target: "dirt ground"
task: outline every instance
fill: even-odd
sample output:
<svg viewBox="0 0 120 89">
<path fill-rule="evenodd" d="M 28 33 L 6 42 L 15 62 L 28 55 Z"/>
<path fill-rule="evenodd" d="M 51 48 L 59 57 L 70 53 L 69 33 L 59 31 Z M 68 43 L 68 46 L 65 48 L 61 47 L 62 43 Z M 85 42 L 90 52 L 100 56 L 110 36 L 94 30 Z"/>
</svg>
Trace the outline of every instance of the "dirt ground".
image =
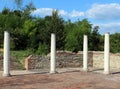
<svg viewBox="0 0 120 89">
<path fill-rule="evenodd" d="M 52 74 L 47 73 L 35 74 L 28 74 L 20 75 L 16 75 L 9 77 L 2 77 L 1 75 L 0 80 L 0 89 L 120 89 L 120 75 L 119 73 L 115 74 L 106 75 L 98 73 L 92 72 L 87 72 L 77 71 L 75 72 L 68 72 Z"/>
</svg>

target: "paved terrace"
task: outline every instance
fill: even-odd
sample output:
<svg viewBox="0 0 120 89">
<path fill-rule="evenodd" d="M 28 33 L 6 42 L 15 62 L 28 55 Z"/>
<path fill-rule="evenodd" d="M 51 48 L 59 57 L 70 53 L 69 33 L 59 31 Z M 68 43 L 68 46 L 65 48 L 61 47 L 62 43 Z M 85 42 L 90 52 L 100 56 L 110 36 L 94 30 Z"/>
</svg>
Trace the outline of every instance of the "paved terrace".
<svg viewBox="0 0 120 89">
<path fill-rule="evenodd" d="M 16 75 L 20 75 L 33 74 L 47 74 L 45 73 L 49 74 L 49 69 L 35 69 L 33 70 L 11 70 L 10 73 L 12 76 Z M 56 71 L 57 69 L 56 73 L 61 73 L 74 72 L 81 72 L 84 70 L 81 68 L 57 68 Z M 104 70 L 102 69 L 97 69 L 89 68 L 88 72 L 89 72 L 97 73 L 104 74 Z M 120 70 L 114 69 L 112 71 L 111 69 L 110 75 L 113 74 L 120 74 Z M 2 78 L 3 71 L 0 71 L 0 75 Z"/>
<path fill-rule="evenodd" d="M 10 71 L 10 72 L 12 76 L 10 77 L 2 77 L 2 70 L 0 73 L 1 74 L 0 81 L 0 89 L 120 89 L 120 76 L 119 72 L 115 72 L 114 70 L 114 74 L 111 74 L 107 75 L 103 74 L 103 70 L 99 69 L 100 70 L 95 70 L 94 68 L 94 72 L 91 68 L 90 72 L 85 72 L 83 71 L 79 68 L 63 68 L 61 69 L 57 69 L 58 73 L 54 74 L 50 74 L 48 69 L 40 70 L 28 71 L 22 70 Z"/>
</svg>

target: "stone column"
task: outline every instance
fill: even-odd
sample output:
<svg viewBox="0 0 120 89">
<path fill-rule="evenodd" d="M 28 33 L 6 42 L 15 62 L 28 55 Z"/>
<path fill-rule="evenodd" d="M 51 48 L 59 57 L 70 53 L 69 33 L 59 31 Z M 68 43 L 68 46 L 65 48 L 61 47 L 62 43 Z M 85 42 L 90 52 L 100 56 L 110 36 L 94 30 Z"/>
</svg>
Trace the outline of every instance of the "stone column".
<svg viewBox="0 0 120 89">
<path fill-rule="evenodd" d="M 109 33 L 106 33 L 105 36 L 104 49 L 104 72 L 105 74 L 109 74 L 110 72 L 110 57 L 109 53 L 110 49 L 109 38 Z"/>
<path fill-rule="evenodd" d="M 10 76 L 10 36 L 8 32 L 6 30 L 4 33 L 4 57 L 3 64 L 3 68 L 4 72 L 3 70 L 3 76 L 7 76 L 5 77 Z"/>
<path fill-rule="evenodd" d="M 84 35 L 83 48 L 83 69 L 84 71 L 88 71 L 88 40 L 87 35 Z"/>
<path fill-rule="evenodd" d="M 51 53 L 50 66 L 50 73 L 55 73 L 56 71 L 56 38 L 54 33 L 52 33 L 51 36 Z"/>
</svg>

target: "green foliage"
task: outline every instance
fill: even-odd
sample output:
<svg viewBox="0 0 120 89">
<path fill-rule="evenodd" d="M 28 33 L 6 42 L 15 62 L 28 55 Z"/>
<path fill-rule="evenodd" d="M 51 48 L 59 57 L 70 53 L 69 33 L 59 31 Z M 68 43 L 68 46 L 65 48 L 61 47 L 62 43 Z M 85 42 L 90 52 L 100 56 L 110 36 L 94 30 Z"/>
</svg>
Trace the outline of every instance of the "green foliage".
<svg viewBox="0 0 120 89">
<path fill-rule="evenodd" d="M 100 35 L 98 31 L 99 27 L 97 26 L 96 25 L 93 29 L 93 30 L 90 35 L 89 40 L 89 50 L 99 51 L 104 50 L 100 48 L 100 45 L 102 45 L 100 39 Z M 104 45 L 104 44 L 103 43 L 103 45 Z"/>
<path fill-rule="evenodd" d="M 25 58 L 34 53 L 31 52 L 33 51 L 27 50 L 23 51 L 25 50 L 20 50 L 18 51 L 11 51 L 11 57 L 14 58 L 14 62 L 19 63 L 17 65 L 19 70 L 20 69 L 24 69 L 24 64 Z"/>
<path fill-rule="evenodd" d="M 50 47 L 50 39 L 51 33 L 55 33 L 56 35 L 56 40 L 57 44 L 56 45 L 57 49 L 62 50 L 63 50 L 65 45 L 65 41 L 66 33 L 64 29 L 64 20 L 58 15 L 58 11 L 56 10 L 55 12 L 53 9 L 52 16 L 46 16 L 45 19 L 45 23 L 47 34 L 46 40 L 47 39 L 48 39 L 47 42 Z"/>
<path fill-rule="evenodd" d="M 73 23 L 69 20 L 66 24 L 65 27 L 66 33 L 67 31 L 66 40 L 65 49 L 68 50 L 75 52 L 78 52 L 79 50 L 83 50 L 83 35 L 85 34 L 90 35 L 91 31 L 91 24 L 86 20 L 88 19 L 83 19 L 82 21 L 78 20 L 77 22 Z"/>
<path fill-rule="evenodd" d="M 120 33 L 114 33 L 116 34 L 111 34 L 110 37 L 110 48 L 111 50 L 110 51 L 114 53 L 119 52 L 120 52 L 120 45 L 119 47 L 120 43 Z"/>
<path fill-rule="evenodd" d="M 74 33 L 73 34 L 72 32 L 68 34 L 66 38 L 66 42 L 67 41 L 65 46 L 66 50 L 73 51 L 71 52 L 76 52 L 80 49 L 78 49 L 79 45 L 76 37 Z"/>
<path fill-rule="evenodd" d="M 10 9 L 6 7 L 4 7 L 2 11 L 3 16 L 4 15 L 8 15 L 10 13 Z"/>
<path fill-rule="evenodd" d="M 44 55 L 48 54 L 49 50 L 46 44 L 40 44 L 36 52 L 36 54 L 40 55 Z"/>
<path fill-rule="evenodd" d="M 64 21 L 62 17 L 58 15 L 59 11 L 54 9 L 51 16 L 46 16 L 43 18 L 37 17 L 33 17 L 30 12 L 36 9 L 33 4 L 32 2 L 31 2 L 26 5 L 21 9 L 22 1 L 23 0 L 14 0 L 18 8 L 16 9 L 10 10 L 9 8 L 5 7 L 0 14 L 0 47 L 3 47 L 3 43 L 4 31 L 9 31 L 10 33 L 11 39 L 10 37 L 11 43 L 11 49 L 14 50 L 22 50 L 31 49 L 32 51 L 32 52 L 43 55 L 49 52 L 50 50 L 51 33 L 55 33 L 56 35 L 56 46 L 57 50 L 69 50 L 75 52 L 82 51 L 83 49 L 83 36 L 84 34 L 88 35 L 89 46 L 89 50 L 102 51 L 104 50 L 104 35 L 99 34 L 99 28 L 98 26 L 94 26 L 92 29 L 92 25 L 87 19 L 79 20 L 75 22 L 71 22 L 70 20 L 66 21 Z M 119 44 L 120 44 L 119 40 L 120 34 L 118 33 L 114 33 L 116 34 L 111 34 L 110 38 L 111 48 L 111 52 L 120 52 L 120 49 Z"/>
<path fill-rule="evenodd" d="M 20 8 L 22 4 L 22 0 L 14 0 L 15 4 L 16 4 L 17 8 Z"/>
</svg>

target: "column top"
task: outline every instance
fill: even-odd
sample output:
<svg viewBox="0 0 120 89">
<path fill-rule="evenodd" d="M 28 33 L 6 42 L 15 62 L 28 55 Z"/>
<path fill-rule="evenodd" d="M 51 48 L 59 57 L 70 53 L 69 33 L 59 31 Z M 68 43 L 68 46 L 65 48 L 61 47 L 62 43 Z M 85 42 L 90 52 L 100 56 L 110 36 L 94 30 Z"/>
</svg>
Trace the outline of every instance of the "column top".
<svg viewBox="0 0 120 89">
<path fill-rule="evenodd" d="M 105 34 L 110 34 L 110 32 L 106 32 Z"/>
<path fill-rule="evenodd" d="M 85 33 L 84 36 L 87 36 Z"/>
</svg>

